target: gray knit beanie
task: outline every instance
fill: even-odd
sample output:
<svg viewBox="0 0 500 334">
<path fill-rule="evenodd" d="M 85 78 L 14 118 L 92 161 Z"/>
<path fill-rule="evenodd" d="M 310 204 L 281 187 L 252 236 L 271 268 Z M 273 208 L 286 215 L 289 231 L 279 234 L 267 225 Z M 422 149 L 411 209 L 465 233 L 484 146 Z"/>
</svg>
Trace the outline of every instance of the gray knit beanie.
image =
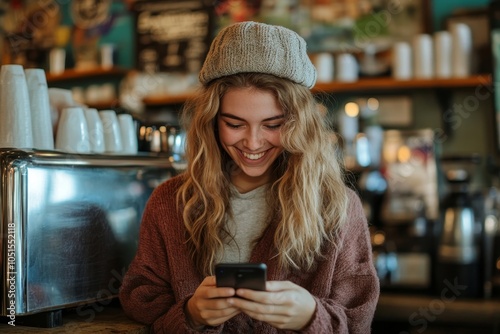
<svg viewBox="0 0 500 334">
<path fill-rule="evenodd" d="M 305 40 L 293 31 L 283 27 L 254 22 L 241 22 L 223 28 L 214 39 L 199 75 L 200 82 L 204 85 L 215 79 L 239 73 L 250 72 L 265 73 L 288 79 L 309 88 L 313 88 L 317 76 L 316 71 L 307 54 Z"/>
</svg>

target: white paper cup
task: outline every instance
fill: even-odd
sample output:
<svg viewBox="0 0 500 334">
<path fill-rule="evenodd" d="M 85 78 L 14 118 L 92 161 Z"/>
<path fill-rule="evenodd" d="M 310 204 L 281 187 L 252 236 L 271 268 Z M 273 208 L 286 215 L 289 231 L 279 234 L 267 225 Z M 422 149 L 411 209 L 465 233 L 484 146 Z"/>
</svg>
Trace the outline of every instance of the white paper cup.
<svg viewBox="0 0 500 334">
<path fill-rule="evenodd" d="M 115 110 L 103 110 L 99 112 L 99 115 L 103 124 L 104 135 L 105 147 L 105 153 L 115 154 L 122 153 L 123 147 L 121 136 L 121 132 L 119 122 Z"/>
<path fill-rule="evenodd" d="M 92 108 L 88 108 L 84 111 L 89 131 L 90 145 L 90 149 L 92 153 L 101 154 L 105 152 L 105 146 L 104 131 L 102 122 L 97 109 Z"/>
<path fill-rule="evenodd" d="M 118 116 L 120 127 L 123 150 L 122 152 L 125 154 L 136 154 L 138 150 L 138 138 L 134 124 L 133 117 L 129 114 L 120 114 Z"/>
<path fill-rule="evenodd" d="M 56 140 L 56 149 L 70 153 L 90 153 L 90 141 L 87 123 L 84 113 L 84 109 L 81 107 L 69 107 L 62 110 L 57 129 Z"/>
</svg>

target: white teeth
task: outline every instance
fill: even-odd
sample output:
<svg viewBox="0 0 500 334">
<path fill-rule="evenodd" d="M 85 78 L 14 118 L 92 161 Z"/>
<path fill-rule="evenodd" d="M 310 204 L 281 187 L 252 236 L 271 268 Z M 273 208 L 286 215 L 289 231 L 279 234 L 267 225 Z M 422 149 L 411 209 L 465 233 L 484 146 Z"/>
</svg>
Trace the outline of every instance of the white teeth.
<svg viewBox="0 0 500 334">
<path fill-rule="evenodd" d="M 248 154 L 244 152 L 243 151 L 243 155 L 247 158 L 252 160 L 256 160 L 259 159 L 264 156 L 265 152 L 264 152 L 257 154 Z"/>
</svg>

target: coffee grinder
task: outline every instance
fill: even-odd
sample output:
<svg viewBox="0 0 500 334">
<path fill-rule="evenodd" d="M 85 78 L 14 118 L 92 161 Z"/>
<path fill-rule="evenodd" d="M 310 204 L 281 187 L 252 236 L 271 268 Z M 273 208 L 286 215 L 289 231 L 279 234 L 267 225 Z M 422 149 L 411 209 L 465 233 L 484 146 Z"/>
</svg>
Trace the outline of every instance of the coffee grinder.
<svg viewBox="0 0 500 334">
<path fill-rule="evenodd" d="M 473 155 L 471 156 L 461 156 L 445 157 L 441 159 L 441 167 L 449 190 L 447 195 L 442 199 L 437 235 L 438 239 L 436 253 L 435 284 L 438 294 L 453 290 L 456 296 L 460 298 L 466 297 L 473 298 L 481 297 L 482 286 L 480 241 L 481 227 L 481 211 L 477 195 L 471 194 L 470 183 L 477 166 L 480 162 L 480 157 Z"/>
</svg>

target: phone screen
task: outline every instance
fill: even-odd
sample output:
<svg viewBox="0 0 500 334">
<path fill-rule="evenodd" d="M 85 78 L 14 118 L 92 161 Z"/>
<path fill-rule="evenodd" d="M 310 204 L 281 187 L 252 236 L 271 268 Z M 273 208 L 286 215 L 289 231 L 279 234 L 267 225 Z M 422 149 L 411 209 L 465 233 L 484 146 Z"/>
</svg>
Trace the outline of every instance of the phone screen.
<svg viewBox="0 0 500 334">
<path fill-rule="evenodd" d="M 233 263 L 229 264 L 222 263 L 215 265 L 216 281 L 217 287 L 232 287 L 236 289 L 242 288 L 256 290 L 265 291 L 267 267 L 264 263 Z"/>
</svg>

